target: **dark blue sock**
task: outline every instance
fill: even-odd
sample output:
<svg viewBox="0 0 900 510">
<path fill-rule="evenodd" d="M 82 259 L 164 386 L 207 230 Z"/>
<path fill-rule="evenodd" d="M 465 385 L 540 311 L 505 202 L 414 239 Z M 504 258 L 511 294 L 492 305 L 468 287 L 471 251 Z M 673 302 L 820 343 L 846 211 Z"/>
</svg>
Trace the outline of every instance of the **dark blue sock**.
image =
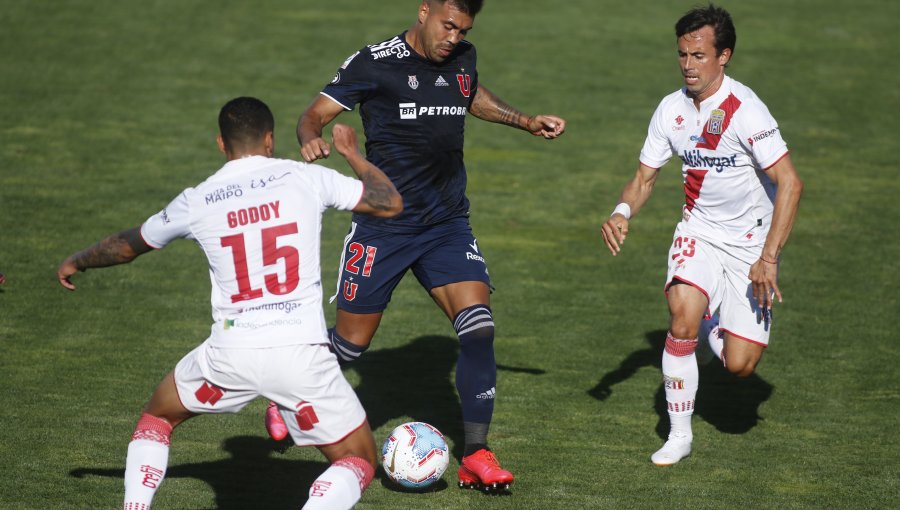
<svg viewBox="0 0 900 510">
<path fill-rule="evenodd" d="M 368 349 L 368 345 L 364 346 L 356 345 L 337 334 L 333 327 L 327 331 L 332 345 L 332 350 L 336 355 L 341 366 L 356 360 L 364 351 Z"/>
<path fill-rule="evenodd" d="M 456 372 L 456 386 L 461 400 L 462 414 L 466 436 L 466 443 L 486 444 L 487 430 L 492 418 L 496 388 L 496 365 L 493 348 L 494 332 L 494 323 L 490 309 L 485 305 L 475 305 L 462 310 L 453 321 L 454 326 L 460 341 L 460 349 Z"/>
</svg>

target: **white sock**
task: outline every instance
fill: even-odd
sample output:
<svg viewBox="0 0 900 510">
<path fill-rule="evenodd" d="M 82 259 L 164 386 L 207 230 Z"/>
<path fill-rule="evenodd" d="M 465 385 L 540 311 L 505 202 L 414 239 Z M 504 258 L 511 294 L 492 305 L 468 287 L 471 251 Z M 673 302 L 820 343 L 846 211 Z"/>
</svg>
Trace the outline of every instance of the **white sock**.
<svg viewBox="0 0 900 510">
<path fill-rule="evenodd" d="M 132 440 L 128 447 L 124 480 L 125 489 L 124 510 L 149 510 L 156 491 L 162 483 L 167 467 L 170 439 L 172 428 L 170 424 L 163 419 L 144 413 L 138 421 Z"/>
<path fill-rule="evenodd" d="M 667 336 L 666 345 L 662 359 L 662 367 L 668 412 L 670 419 L 670 437 L 675 436 L 688 439 L 692 438 L 691 417 L 693 413 L 696 394 L 699 384 L 699 372 L 696 357 L 694 353 L 697 343 L 696 339 L 687 340 L 674 338 L 671 333 Z"/>
<path fill-rule="evenodd" d="M 309 492 L 309 498 L 302 508 L 304 510 L 349 510 L 357 503 L 374 476 L 374 469 L 369 463 L 358 457 L 346 457 L 335 462 L 312 483 Z"/>
<path fill-rule="evenodd" d="M 151 440 L 139 439 L 133 441 L 129 444 L 124 481 L 125 489 L 124 510 L 149 510 L 156 491 L 162 482 L 166 471 L 169 448 L 166 444 Z"/>
</svg>

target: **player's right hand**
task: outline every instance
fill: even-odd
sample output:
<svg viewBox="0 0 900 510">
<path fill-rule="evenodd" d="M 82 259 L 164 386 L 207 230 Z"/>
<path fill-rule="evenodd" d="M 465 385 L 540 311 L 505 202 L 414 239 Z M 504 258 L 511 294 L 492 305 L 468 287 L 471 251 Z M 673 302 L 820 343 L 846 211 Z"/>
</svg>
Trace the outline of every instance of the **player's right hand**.
<svg viewBox="0 0 900 510">
<path fill-rule="evenodd" d="M 614 257 L 621 251 L 621 246 L 625 241 L 628 231 L 629 220 L 625 218 L 622 214 L 616 213 L 611 216 L 601 227 L 601 233 L 605 243 Z"/>
<path fill-rule="evenodd" d="M 63 287 L 71 291 L 76 290 L 76 286 L 70 280 L 71 276 L 79 271 L 70 257 L 62 263 L 58 269 L 57 275 L 60 283 Z"/>
<path fill-rule="evenodd" d="M 306 162 L 312 162 L 319 159 L 327 158 L 330 154 L 330 146 L 322 137 L 317 137 L 303 144 L 300 150 L 301 155 Z"/>
</svg>

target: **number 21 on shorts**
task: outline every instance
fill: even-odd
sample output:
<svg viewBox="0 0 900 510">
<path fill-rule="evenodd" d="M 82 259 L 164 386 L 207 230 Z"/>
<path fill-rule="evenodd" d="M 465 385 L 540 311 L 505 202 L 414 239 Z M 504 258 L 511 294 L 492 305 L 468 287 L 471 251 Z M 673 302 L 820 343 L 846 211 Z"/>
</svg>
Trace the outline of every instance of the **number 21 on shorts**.
<svg viewBox="0 0 900 510">
<path fill-rule="evenodd" d="M 344 266 L 345 271 L 354 275 L 360 275 L 366 277 L 370 277 L 377 249 L 375 246 L 365 246 L 359 243 L 354 242 L 349 244 L 347 248 L 350 254 Z M 345 279 L 343 283 L 343 295 L 346 300 L 351 301 L 355 298 L 358 284 Z M 365 257 L 361 268 L 358 263 Z"/>
</svg>

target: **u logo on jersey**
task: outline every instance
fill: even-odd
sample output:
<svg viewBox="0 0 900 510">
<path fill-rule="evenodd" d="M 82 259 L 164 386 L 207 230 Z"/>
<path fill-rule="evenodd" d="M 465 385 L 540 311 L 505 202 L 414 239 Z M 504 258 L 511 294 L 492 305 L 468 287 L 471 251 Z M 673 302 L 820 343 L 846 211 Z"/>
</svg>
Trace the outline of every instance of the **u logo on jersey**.
<svg viewBox="0 0 900 510">
<path fill-rule="evenodd" d="M 459 85 L 460 91 L 464 97 L 469 97 L 471 92 L 471 80 L 469 74 L 457 74 L 456 77 Z"/>
</svg>

